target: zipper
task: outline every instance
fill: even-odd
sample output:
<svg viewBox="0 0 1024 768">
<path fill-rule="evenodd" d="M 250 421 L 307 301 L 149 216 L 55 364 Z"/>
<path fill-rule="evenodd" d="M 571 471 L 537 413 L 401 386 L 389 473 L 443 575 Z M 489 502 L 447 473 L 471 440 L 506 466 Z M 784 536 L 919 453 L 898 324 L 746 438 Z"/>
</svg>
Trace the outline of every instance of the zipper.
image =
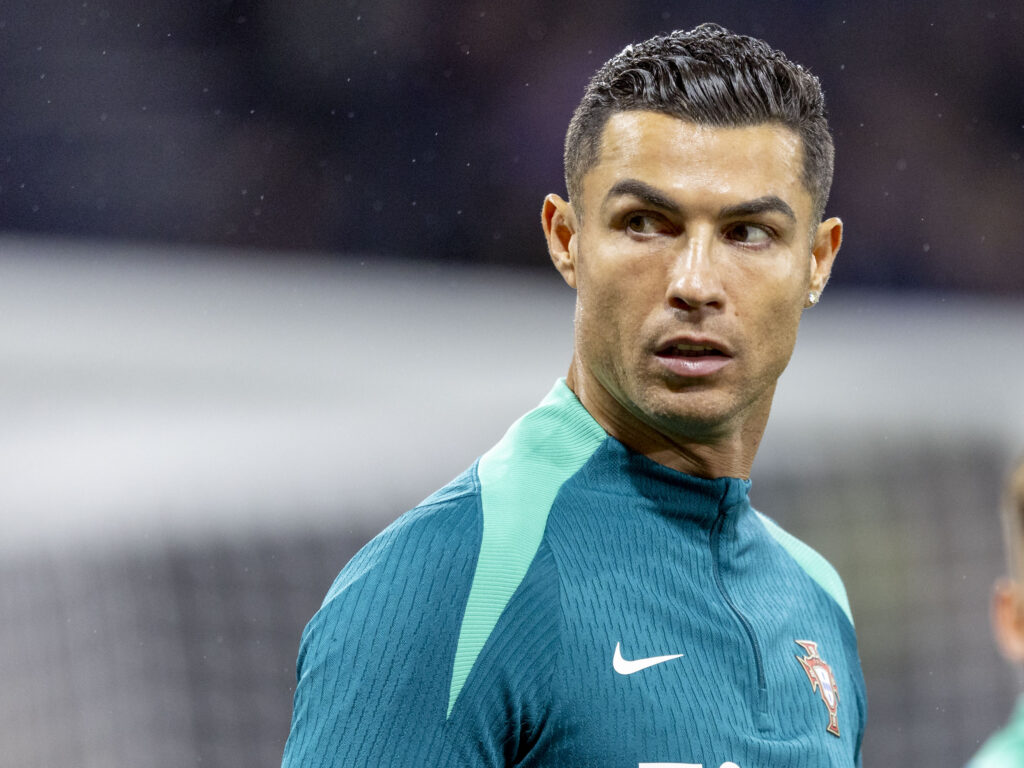
<svg viewBox="0 0 1024 768">
<path fill-rule="evenodd" d="M 720 568 L 721 533 L 728 518 L 728 510 L 721 510 L 712 527 L 710 539 L 714 579 L 720 594 L 727 606 L 739 622 L 747 636 L 753 655 L 756 670 L 757 684 L 757 691 L 755 705 L 755 721 L 760 730 L 769 730 L 772 725 L 768 707 L 768 696 L 766 678 L 760 646 L 751 623 L 734 602 L 726 589 Z"/>
</svg>

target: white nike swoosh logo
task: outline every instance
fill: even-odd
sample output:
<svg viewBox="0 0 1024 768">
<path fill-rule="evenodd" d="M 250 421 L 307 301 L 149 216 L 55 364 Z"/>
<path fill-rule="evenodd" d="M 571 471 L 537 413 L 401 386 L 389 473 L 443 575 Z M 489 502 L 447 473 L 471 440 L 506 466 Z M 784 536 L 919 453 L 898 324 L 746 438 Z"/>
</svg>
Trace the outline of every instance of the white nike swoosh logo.
<svg viewBox="0 0 1024 768">
<path fill-rule="evenodd" d="M 645 669 L 667 661 L 682 657 L 684 654 L 667 655 L 630 660 L 624 659 L 621 654 L 620 643 L 616 643 L 613 659 L 613 667 L 616 672 L 622 675 L 630 675 Z"/>
</svg>

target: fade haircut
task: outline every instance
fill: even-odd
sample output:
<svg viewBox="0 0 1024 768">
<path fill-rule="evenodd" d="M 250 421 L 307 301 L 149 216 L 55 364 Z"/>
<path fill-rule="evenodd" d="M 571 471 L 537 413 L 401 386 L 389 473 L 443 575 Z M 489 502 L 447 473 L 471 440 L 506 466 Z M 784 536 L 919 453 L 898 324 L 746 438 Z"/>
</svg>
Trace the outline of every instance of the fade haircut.
<svg viewBox="0 0 1024 768">
<path fill-rule="evenodd" d="M 825 110 L 824 98 L 818 78 L 761 40 L 732 33 L 719 25 L 705 23 L 688 32 L 677 31 L 628 46 L 605 64 L 593 75 L 569 124 L 564 151 L 566 186 L 577 213 L 581 214 L 583 176 L 598 163 L 604 126 L 614 113 L 633 110 L 656 111 L 701 125 L 720 127 L 744 127 L 774 122 L 789 127 L 800 137 L 803 149 L 803 182 L 812 198 L 816 220 L 821 221 L 832 181 L 834 150 Z"/>
</svg>

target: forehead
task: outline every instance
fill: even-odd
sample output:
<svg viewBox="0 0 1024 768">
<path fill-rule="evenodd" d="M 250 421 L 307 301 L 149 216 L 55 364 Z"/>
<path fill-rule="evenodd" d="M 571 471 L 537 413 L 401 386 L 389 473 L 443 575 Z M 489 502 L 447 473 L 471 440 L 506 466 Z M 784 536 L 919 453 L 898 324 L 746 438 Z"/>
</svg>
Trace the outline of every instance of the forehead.
<svg viewBox="0 0 1024 768">
<path fill-rule="evenodd" d="M 675 196 L 681 203 L 692 205 L 701 200 L 717 206 L 774 195 L 788 202 L 800 218 L 809 217 L 812 206 L 811 197 L 803 182 L 803 151 L 801 139 L 794 131 L 780 124 L 770 123 L 739 127 L 727 127 L 700 125 L 661 113 L 645 111 L 626 111 L 611 115 L 602 132 L 598 161 L 583 178 L 585 206 L 600 205 L 606 193 L 616 182 L 626 178 L 637 179 Z"/>
</svg>

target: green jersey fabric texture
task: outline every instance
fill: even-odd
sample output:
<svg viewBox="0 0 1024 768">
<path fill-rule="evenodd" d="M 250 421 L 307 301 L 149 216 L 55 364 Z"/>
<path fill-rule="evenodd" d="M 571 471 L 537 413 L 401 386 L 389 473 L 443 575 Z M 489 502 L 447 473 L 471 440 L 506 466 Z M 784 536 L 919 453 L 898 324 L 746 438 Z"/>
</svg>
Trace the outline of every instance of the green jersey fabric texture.
<svg viewBox="0 0 1024 768">
<path fill-rule="evenodd" d="M 736 768 L 858 766 L 867 705 L 852 621 L 841 580 L 822 557 L 749 506 L 749 482 L 732 478 L 708 480 L 680 474 L 632 451 L 604 432 L 561 380 L 539 407 L 525 415 L 474 466 L 384 530 L 347 563 L 302 635 L 291 729 L 282 766 L 500 766 Z"/>
<path fill-rule="evenodd" d="M 968 768 L 1024 768 L 1024 695 L 1018 701 L 1010 720 L 1005 727 L 991 736 L 984 744 L 981 749 L 968 765 Z"/>
</svg>

